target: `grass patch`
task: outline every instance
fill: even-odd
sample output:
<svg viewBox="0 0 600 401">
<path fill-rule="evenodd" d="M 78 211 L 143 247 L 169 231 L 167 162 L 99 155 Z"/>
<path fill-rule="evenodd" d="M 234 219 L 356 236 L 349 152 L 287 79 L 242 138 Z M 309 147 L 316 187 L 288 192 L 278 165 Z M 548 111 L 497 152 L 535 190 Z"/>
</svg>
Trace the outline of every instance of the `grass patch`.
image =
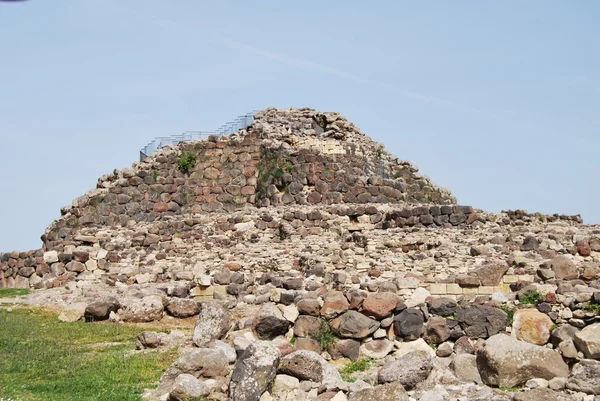
<svg viewBox="0 0 600 401">
<path fill-rule="evenodd" d="M 516 310 L 512 307 L 508 305 L 503 305 L 499 308 L 502 310 L 506 313 L 508 317 L 508 321 L 509 325 L 512 325 L 514 317 L 515 311 Z"/>
<path fill-rule="evenodd" d="M 50 401 L 139 401 L 142 389 L 155 387 L 162 373 L 176 359 L 175 350 L 168 353 L 153 352 L 125 355 L 127 351 L 133 350 L 135 338 L 142 329 L 121 324 L 107 323 L 59 323 L 54 313 L 37 310 L 15 309 L 11 313 L 0 309 L 0 397 L 11 398 L 21 401 L 41 400 Z"/>
<path fill-rule="evenodd" d="M 10 298 L 25 295 L 31 294 L 31 290 L 27 289 L 7 288 L 0 288 L 0 298 Z"/>
<path fill-rule="evenodd" d="M 347 382 L 354 382 L 357 380 L 351 375 L 356 372 L 361 372 L 366 370 L 370 368 L 375 362 L 375 360 L 368 358 L 361 358 L 356 361 L 351 362 L 340 369 L 340 374 L 343 380 Z"/>
<path fill-rule="evenodd" d="M 519 296 L 519 301 L 523 304 L 531 304 L 535 305 L 544 298 L 542 296 L 538 291 L 534 290 L 529 290 L 523 294 Z"/>
<path fill-rule="evenodd" d="M 585 305 L 584 310 L 597 312 L 600 311 L 600 304 L 591 303 L 587 303 L 589 304 Z"/>
<path fill-rule="evenodd" d="M 521 389 L 517 387 L 500 387 L 499 390 L 506 392 L 517 392 L 521 391 Z"/>
</svg>

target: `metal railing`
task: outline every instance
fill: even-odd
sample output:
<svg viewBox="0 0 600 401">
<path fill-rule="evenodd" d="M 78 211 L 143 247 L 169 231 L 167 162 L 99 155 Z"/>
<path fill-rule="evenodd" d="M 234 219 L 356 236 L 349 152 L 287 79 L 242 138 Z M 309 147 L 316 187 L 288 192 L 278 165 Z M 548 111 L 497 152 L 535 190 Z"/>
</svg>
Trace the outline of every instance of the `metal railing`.
<svg viewBox="0 0 600 401">
<path fill-rule="evenodd" d="M 174 135 L 163 137 L 158 137 L 140 150 L 140 161 L 142 161 L 153 154 L 153 153 L 167 145 L 176 145 L 181 142 L 190 142 L 195 140 L 199 140 L 207 138 L 212 135 L 217 136 L 222 136 L 229 135 L 240 130 L 248 128 L 254 120 L 254 116 L 258 111 L 256 110 L 249 113 L 239 116 L 235 120 L 226 123 L 213 131 L 186 131 L 179 135 Z"/>
</svg>

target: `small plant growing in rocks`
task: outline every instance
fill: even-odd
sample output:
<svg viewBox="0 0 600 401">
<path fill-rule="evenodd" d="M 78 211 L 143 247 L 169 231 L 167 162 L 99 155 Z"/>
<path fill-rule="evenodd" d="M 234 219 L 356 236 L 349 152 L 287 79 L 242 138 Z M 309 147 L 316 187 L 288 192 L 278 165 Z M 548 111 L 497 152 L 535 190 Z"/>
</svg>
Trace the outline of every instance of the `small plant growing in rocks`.
<svg viewBox="0 0 600 401">
<path fill-rule="evenodd" d="M 508 317 L 508 321 L 509 325 L 511 325 L 513 321 L 515 312 L 515 309 L 512 307 L 508 305 L 503 305 L 499 308 L 502 310 L 506 313 Z"/>
<path fill-rule="evenodd" d="M 600 311 L 600 304 L 590 303 L 588 303 L 584 308 L 585 310 L 590 311 L 596 312 Z"/>
<path fill-rule="evenodd" d="M 523 304 L 530 304 L 534 305 L 538 303 L 538 302 L 542 300 L 542 296 L 538 291 L 534 290 L 530 290 L 519 296 L 519 301 Z"/>
<path fill-rule="evenodd" d="M 179 157 L 178 162 L 178 168 L 182 173 L 186 174 L 190 172 L 191 170 L 195 165 L 197 161 L 197 157 L 194 153 L 190 152 L 186 152 Z"/>
<path fill-rule="evenodd" d="M 321 322 L 321 326 L 319 332 L 314 335 L 313 339 L 319 343 L 324 350 L 325 350 L 330 346 L 337 342 L 337 337 L 332 333 L 331 327 L 327 321 L 323 319 Z"/>
<path fill-rule="evenodd" d="M 347 382 L 355 382 L 356 378 L 352 377 L 352 374 L 356 372 L 361 372 L 366 370 L 370 368 L 376 361 L 370 358 L 362 358 L 355 361 L 351 362 L 345 366 L 340 370 L 340 374 L 343 380 Z"/>
</svg>

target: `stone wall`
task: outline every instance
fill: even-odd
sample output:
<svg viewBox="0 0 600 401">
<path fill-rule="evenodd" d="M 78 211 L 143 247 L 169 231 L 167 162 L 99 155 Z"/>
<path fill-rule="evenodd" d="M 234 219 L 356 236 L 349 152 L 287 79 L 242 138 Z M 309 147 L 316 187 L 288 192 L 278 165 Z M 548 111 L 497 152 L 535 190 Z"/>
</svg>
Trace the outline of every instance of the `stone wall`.
<svg viewBox="0 0 600 401">
<path fill-rule="evenodd" d="M 438 205 L 420 206 L 380 204 L 337 204 L 326 206 L 293 206 L 249 209 L 234 213 L 218 213 L 178 216 L 154 222 L 144 222 L 119 228 L 92 225 L 81 227 L 67 240 L 55 240 L 53 249 L 0 254 L 0 287 L 44 288 L 60 286 L 71 280 L 105 280 L 131 283 L 149 281 L 173 281 L 184 277 L 194 279 L 197 270 L 194 266 L 196 260 L 210 260 L 215 255 L 227 255 L 236 245 L 236 259 L 247 259 L 247 270 L 256 273 L 274 268 L 283 272 L 308 249 L 318 242 L 337 244 L 338 252 L 352 251 L 352 256 L 333 256 L 314 251 L 310 258 L 323 265 L 325 269 L 355 271 L 365 275 L 373 269 L 383 269 L 382 279 L 394 281 L 400 287 L 411 291 L 422 286 L 435 295 L 466 296 L 508 291 L 514 281 L 533 281 L 534 271 L 509 267 L 507 263 L 489 263 L 484 266 L 464 264 L 439 271 L 423 271 L 388 275 L 385 271 L 406 258 L 393 257 L 395 251 L 408 255 L 438 248 L 439 242 L 425 243 L 411 237 L 412 231 L 431 230 L 442 232 L 446 229 L 457 230 L 467 236 L 473 230 L 484 232 L 492 226 L 519 227 L 522 219 L 533 218 L 539 223 L 539 214 L 520 214 L 521 220 L 513 221 L 508 217 L 514 213 L 497 215 L 485 213 L 467 206 Z M 388 249 L 392 258 L 385 261 L 376 255 L 382 252 L 379 248 Z M 577 217 L 563 216 L 565 224 L 578 225 Z M 271 254 L 280 252 L 279 247 L 289 255 L 273 259 Z M 213 267 L 208 262 L 198 262 L 209 270 Z M 476 260 L 477 253 L 472 253 L 466 260 Z M 372 251 L 367 252 L 367 243 L 371 244 Z M 292 238 L 290 243 L 286 245 L 285 238 Z"/>
</svg>

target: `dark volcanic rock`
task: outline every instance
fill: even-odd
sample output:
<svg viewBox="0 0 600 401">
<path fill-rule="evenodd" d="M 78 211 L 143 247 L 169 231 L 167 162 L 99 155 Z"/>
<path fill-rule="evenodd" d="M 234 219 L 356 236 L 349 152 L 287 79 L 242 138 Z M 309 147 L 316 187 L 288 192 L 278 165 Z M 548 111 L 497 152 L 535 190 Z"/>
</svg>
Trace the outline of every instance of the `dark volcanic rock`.
<svg viewBox="0 0 600 401">
<path fill-rule="evenodd" d="M 502 310 L 486 306 L 474 305 L 464 308 L 460 308 L 457 312 L 456 319 L 467 336 L 474 337 L 486 338 L 505 330 L 508 324 L 508 315 Z"/>
</svg>

